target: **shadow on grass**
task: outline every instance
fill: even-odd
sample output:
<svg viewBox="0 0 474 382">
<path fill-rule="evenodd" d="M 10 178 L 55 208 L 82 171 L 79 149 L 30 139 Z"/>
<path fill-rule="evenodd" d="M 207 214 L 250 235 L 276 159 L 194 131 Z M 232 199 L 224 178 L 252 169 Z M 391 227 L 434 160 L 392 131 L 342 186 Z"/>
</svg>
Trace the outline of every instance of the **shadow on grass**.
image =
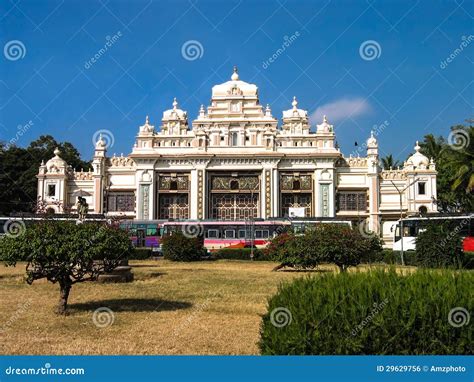
<svg viewBox="0 0 474 382">
<path fill-rule="evenodd" d="M 276 271 L 279 272 L 298 273 L 321 273 L 334 272 L 334 270 L 330 269 L 301 269 L 287 268 L 283 268 Z"/>
<path fill-rule="evenodd" d="M 160 265 L 158 264 L 134 264 L 130 263 L 129 266 L 131 266 L 133 268 L 151 268 L 160 267 Z"/>
<path fill-rule="evenodd" d="M 99 308 L 104 307 L 110 308 L 113 312 L 149 312 L 172 311 L 191 308 L 193 304 L 186 302 L 144 298 L 119 298 L 117 299 L 111 299 L 88 302 L 89 303 L 77 303 L 69 304 L 70 312 L 79 311 L 94 311 Z"/>
</svg>

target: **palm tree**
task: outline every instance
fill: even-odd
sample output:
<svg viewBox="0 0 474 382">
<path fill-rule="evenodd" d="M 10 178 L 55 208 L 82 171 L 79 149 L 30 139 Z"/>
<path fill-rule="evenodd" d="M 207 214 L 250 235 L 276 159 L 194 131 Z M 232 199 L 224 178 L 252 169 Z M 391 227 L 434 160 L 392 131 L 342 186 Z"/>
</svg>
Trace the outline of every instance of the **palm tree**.
<svg viewBox="0 0 474 382">
<path fill-rule="evenodd" d="M 424 141 L 420 143 L 420 152 L 425 155 L 429 158 L 433 158 L 434 161 L 437 162 L 444 145 L 446 143 L 443 137 L 435 137 L 432 133 L 424 136 Z"/>
<path fill-rule="evenodd" d="M 397 168 L 400 164 L 401 163 L 397 160 L 394 160 L 392 154 L 390 154 L 383 158 L 381 158 L 382 166 L 384 170 L 388 170 L 390 169 Z"/>
</svg>

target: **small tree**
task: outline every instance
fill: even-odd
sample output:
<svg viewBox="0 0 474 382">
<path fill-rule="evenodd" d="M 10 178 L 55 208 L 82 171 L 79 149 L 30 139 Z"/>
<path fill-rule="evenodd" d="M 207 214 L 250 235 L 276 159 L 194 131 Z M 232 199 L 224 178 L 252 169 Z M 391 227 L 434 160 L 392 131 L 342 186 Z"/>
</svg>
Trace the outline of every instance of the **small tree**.
<svg viewBox="0 0 474 382">
<path fill-rule="evenodd" d="M 382 242 L 377 236 L 373 235 L 369 237 L 363 236 L 357 229 L 353 229 L 348 226 L 339 224 L 323 224 L 316 227 L 316 231 L 321 239 L 319 244 L 322 257 L 327 261 L 338 266 L 341 272 L 345 272 L 348 267 L 360 265 L 361 259 L 364 254 L 369 256 L 378 252 L 382 251 Z"/>
<path fill-rule="evenodd" d="M 420 232 L 416 239 L 416 262 L 418 266 L 423 267 L 443 268 L 448 267 L 460 268 L 463 263 L 463 257 L 462 240 L 459 231 L 463 228 L 463 224 L 470 224 L 467 218 L 465 222 L 457 223 L 446 221 L 440 224 L 438 223 L 429 224 L 424 232 Z"/>
<path fill-rule="evenodd" d="M 165 259 L 176 261 L 198 261 L 207 253 L 203 245 L 203 241 L 202 237 L 188 237 L 182 231 L 177 231 L 162 238 L 162 245 L 163 255 Z"/>
<path fill-rule="evenodd" d="M 18 261 L 27 261 L 26 271 L 27 283 L 31 284 L 36 280 L 44 278 L 53 283 L 58 283 L 60 288 L 60 297 L 57 311 L 60 315 L 66 313 L 69 294 L 73 284 L 80 282 L 96 280 L 101 273 L 109 272 L 119 265 L 120 261 L 128 257 L 132 250 L 131 241 L 125 232 L 115 227 L 93 223 L 76 224 L 69 221 L 46 221 L 26 227 L 17 235 L 6 235 L 0 242 L 0 260 L 4 261 L 7 266 L 15 266 Z"/>
</svg>

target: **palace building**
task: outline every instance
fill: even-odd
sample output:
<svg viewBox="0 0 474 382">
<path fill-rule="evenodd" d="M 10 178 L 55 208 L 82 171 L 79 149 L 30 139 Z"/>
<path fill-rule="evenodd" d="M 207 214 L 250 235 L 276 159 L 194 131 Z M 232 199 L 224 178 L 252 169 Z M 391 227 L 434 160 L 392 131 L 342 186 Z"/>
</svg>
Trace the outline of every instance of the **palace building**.
<svg viewBox="0 0 474 382">
<path fill-rule="evenodd" d="M 228 220 L 268 219 L 291 216 L 325 218 L 367 222 L 367 229 L 381 234 L 389 242 L 391 225 L 400 217 L 400 193 L 403 215 L 436 211 L 436 165 L 421 153 L 417 144 L 413 155 L 398 169 L 383 170 L 379 165 L 378 143 L 373 133 L 367 140 L 364 157 L 345 157 L 337 146 L 334 128 L 326 117 L 317 126 L 311 126 L 307 111 L 300 108 L 295 96 L 289 110 L 283 111 L 281 122 L 273 115 L 269 106 L 260 105 L 257 85 L 241 81 L 235 68 L 230 80 L 213 87 L 211 102 L 207 108 L 201 106 L 197 118 L 189 124 L 187 112 L 180 109 L 176 98 L 172 104 L 172 108 L 164 112 L 159 129 L 152 125 L 147 117 L 144 124 L 140 127 L 131 153 L 126 156 L 108 156 L 105 142 L 102 136 L 96 143 L 91 172 L 75 172 L 61 157 L 61 153 L 56 149 L 54 157 L 40 166 L 38 176 L 38 197 L 55 212 L 74 211 L 78 195 L 84 197 L 89 205 L 89 212 L 142 220 L 173 219 L 205 219 Z"/>
</svg>

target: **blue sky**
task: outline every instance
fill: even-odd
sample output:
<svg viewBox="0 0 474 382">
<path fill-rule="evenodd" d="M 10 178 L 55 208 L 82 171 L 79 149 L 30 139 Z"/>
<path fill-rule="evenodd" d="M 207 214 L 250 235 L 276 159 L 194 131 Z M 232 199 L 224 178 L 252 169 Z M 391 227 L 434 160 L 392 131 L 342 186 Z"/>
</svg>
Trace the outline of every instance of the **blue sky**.
<svg viewBox="0 0 474 382">
<path fill-rule="evenodd" d="M 72 142 L 87 160 L 92 155 L 94 134 L 101 129 L 112 131 L 114 141 L 108 153 L 130 153 L 138 128 L 149 114 L 152 125 L 159 127 L 163 110 L 170 108 L 174 96 L 192 120 L 196 117 L 200 104 L 209 105 L 212 85 L 229 80 L 234 65 L 238 66 L 241 80 L 258 84 L 261 104 L 270 104 L 274 116 L 280 119 L 282 110 L 290 109 L 292 97 L 297 96 L 300 107 L 309 111 L 314 122 L 325 112 L 336 129 L 337 139 L 345 156 L 354 152 L 354 142 L 364 143 L 374 126 L 380 126 L 378 136 L 382 156 L 391 153 L 403 160 L 413 149 L 414 141 L 429 133 L 448 136 L 450 126 L 462 123 L 473 115 L 474 95 L 474 60 L 473 1 L 442 2 L 428 1 L 171 1 L 29 1 L 7 0 L 0 3 L 1 36 L 0 79 L 0 141 L 14 141 L 23 147 L 42 134 L 51 134 L 58 140 Z M 183 47 L 187 44 L 198 48 L 187 51 Z M 103 54 L 99 53 L 108 41 L 109 45 Z M 89 60 L 97 54 L 99 58 L 93 63 Z"/>
</svg>

